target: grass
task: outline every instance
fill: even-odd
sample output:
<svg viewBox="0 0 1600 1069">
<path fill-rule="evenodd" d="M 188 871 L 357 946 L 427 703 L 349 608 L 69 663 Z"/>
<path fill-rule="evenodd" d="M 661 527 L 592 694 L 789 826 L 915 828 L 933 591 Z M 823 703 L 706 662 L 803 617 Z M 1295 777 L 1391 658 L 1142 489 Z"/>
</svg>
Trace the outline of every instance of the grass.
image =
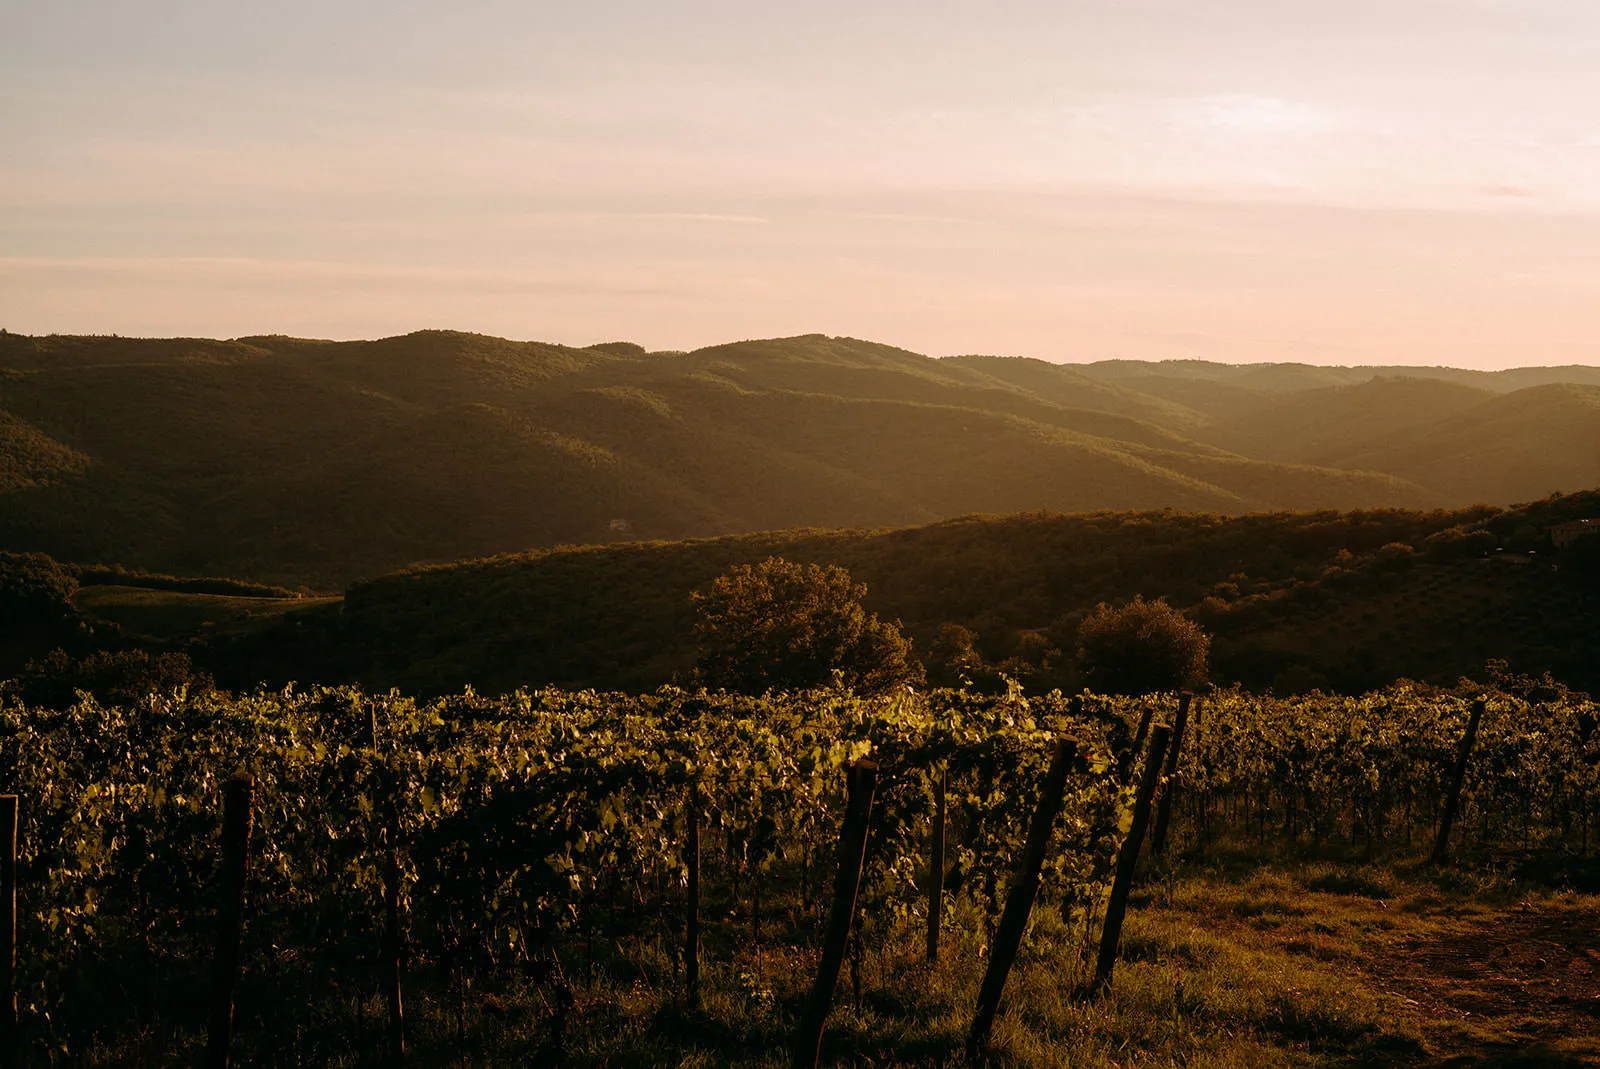
<svg viewBox="0 0 1600 1069">
<path fill-rule="evenodd" d="M 99 585 L 80 588 L 73 596 L 74 605 L 83 613 L 113 622 L 136 634 L 171 640 L 206 634 L 243 633 L 269 625 L 285 615 L 337 602 L 339 597 L 309 597 L 287 598 L 247 597 L 183 592 L 116 585 Z"/>
<path fill-rule="evenodd" d="M 1114 980 L 1099 996 L 1085 995 L 1090 964 L 1082 926 L 1064 922 L 1054 903 L 1041 898 L 982 1065 L 1001 1069 L 1070 1066 L 1086 1069 L 1412 1066 L 1463 1069 L 1600 1065 L 1600 982 L 1593 964 L 1600 955 L 1600 898 L 1526 886 L 1502 871 L 1439 872 L 1406 860 L 1360 865 L 1313 861 L 1259 863 L 1243 854 L 1172 863 L 1148 872 L 1135 895 Z M 705 935 L 702 1006 L 694 1010 L 681 1000 L 672 947 L 658 935 L 596 937 L 591 960 L 576 941 L 562 952 L 575 999 L 566 1031 L 565 1064 L 586 1069 L 668 1066 L 778 1069 L 789 1064 L 788 1041 L 816 967 L 811 920 L 779 911 L 759 945 L 748 938 L 747 919 L 719 908 Z M 948 1067 L 966 1064 L 962 1050 L 985 961 L 985 920 L 961 899 L 952 912 L 937 965 L 923 960 L 921 918 L 867 924 L 858 1000 L 845 967 L 825 1036 L 822 1065 Z M 406 992 L 414 1066 L 551 1065 L 552 990 L 520 976 L 484 972 L 455 987 L 433 973 L 411 975 Z M 301 1011 L 307 1026 L 273 1043 L 241 1004 L 240 1042 L 261 1050 L 258 1064 L 379 1064 L 383 1007 L 376 997 L 347 990 L 340 1006 Z"/>
</svg>

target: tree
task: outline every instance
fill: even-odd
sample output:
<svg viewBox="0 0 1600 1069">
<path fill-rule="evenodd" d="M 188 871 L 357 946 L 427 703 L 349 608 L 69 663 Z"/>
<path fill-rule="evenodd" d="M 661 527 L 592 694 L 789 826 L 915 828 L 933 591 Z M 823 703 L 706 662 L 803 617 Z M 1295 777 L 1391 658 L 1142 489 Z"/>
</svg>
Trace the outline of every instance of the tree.
<svg viewBox="0 0 1600 1069">
<path fill-rule="evenodd" d="M 1139 596 L 1118 608 L 1102 602 L 1082 621 L 1078 633 L 1078 664 L 1086 684 L 1096 692 L 1135 695 L 1195 686 L 1206 679 L 1210 636 L 1197 624 L 1159 598 L 1150 602 Z"/>
<path fill-rule="evenodd" d="M 103 704 L 132 707 L 153 693 L 168 694 L 183 688 L 191 697 L 214 690 L 214 682 L 209 674 L 194 667 L 188 655 L 180 652 L 152 653 L 141 650 L 101 650 L 77 660 L 59 648 L 41 660 L 30 662 L 14 682 L 16 694 L 25 704 L 60 710 L 71 708 L 81 690 L 89 693 Z"/>
<path fill-rule="evenodd" d="M 78 586 L 75 576 L 51 558 L 40 553 L 16 553 L 0 551 L 0 636 L 23 638 L 33 637 L 42 629 L 54 633 L 69 625 L 77 615 L 71 599 Z"/>
<path fill-rule="evenodd" d="M 986 667 L 981 653 L 977 647 L 978 635 L 967 627 L 947 621 L 941 627 L 929 650 L 927 665 L 930 680 L 937 686 L 958 687 L 969 684 L 986 672 Z"/>
<path fill-rule="evenodd" d="M 1446 561 L 1484 556 L 1496 549 L 1497 541 L 1492 532 L 1483 529 L 1469 530 L 1464 524 L 1433 533 L 1424 540 L 1423 549 L 1427 556 L 1437 561 Z"/>
<path fill-rule="evenodd" d="M 701 651 L 694 674 L 705 685 L 756 694 L 772 689 L 799 689 L 827 684 L 837 671 L 845 684 L 861 692 L 875 692 L 922 679 L 922 667 L 911 657 L 911 645 L 896 625 L 884 622 L 863 607 L 866 586 L 854 582 L 845 568 L 833 565 L 801 565 L 774 556 L 754 565 L 738 565 L 714 581 L 709 590 L 693 594 Z"/>
<path fill-rule="evenodd" d="M 1374 552 L 1372 568 L 1375 572 L 1388 573 L 1402 572 L 1410 569 L 1415 562 L 1417 555 L 1415 549 L 1407 543 L 1391 542 L 1384 545 Z"/>
</svg>

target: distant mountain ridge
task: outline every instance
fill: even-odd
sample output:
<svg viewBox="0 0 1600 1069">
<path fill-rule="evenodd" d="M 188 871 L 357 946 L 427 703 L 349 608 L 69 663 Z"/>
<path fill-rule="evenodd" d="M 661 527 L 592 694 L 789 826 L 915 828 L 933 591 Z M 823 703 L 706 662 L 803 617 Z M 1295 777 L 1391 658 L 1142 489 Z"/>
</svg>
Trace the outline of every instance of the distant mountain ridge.
<svg viewBox="0 0 1600 1069">
<path fill-rule="evenodd" d="M 1600 386 L 1600 367 L 1584 365 L 1530 366 L 1493 371 L 1422 365 L 1361 365 L 1349 366 L 1282 363 L 1229 364 L 1198 360 L 1133 361 L 1127 360 L 1108 360 L 1079 365 L 1088 375 L 1108 382 L 1129 383 L 1143 378 L 1182 379 L 1223 383 L 1255 390 L 1290 392 L 1327 387 L 1358 385 L 1376 378 L 1403 378 L 1450 382 L 1497 392 L 1508 392 L 1532 386 L 1566 383 Z"/>
<path fill-rule="evenodd" d="M 222 340 L 0 335 L 0 548 L 44 551 L 62 559 L 330 587 L 410 564 L 559 545 L 710 536 L 797 527 L 899 527 L 976 513 L 1166 508 L 1235 514 L 1262 510 L 1507 503 L 1600 485 L 1600 368 L 1529 368 L 1510 371 L 1110 362 L 1074 366 L 1016 357 L 931 358 L 883 344 L 818 335 L 729 343 L 686 353 L 649 353 L 627 342 L 577 348 L 440 330 L 370 341 L 332 342 L 269 336 Z"/>
</svg>

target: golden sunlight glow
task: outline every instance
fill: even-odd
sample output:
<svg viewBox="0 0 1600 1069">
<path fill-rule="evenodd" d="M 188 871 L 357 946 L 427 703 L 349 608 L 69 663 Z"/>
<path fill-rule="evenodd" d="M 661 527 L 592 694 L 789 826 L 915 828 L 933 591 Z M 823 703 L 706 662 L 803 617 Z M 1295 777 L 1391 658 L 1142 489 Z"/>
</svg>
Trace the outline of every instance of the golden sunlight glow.
<svg viewBox="0 0 1600 1069">
<path fill-rule="evenodd" d="M 1600 361 L 1600 281 L 1592 252 L 1600 217 L 1600 8 L 1576 0 L 1122 3 L 924 9 L 896 2 L 768 10 L 697 0 L 672 14 L 629 0 L 601 12 L 477 3 L 446 13 L 421 4 L 376 17 L 365 2 L 274 5 L 237 24 L 202 6 L 162 0 L 135 17 L 109 0 L 67 7 L 26 0 L 0 40 L 0 324 L 12 330 L 234 335 L 265 330 L 347 337 L 448 326 L 575 343 L 625 336 L 659 348 L 810 330 L 873 337 L 929 352 L 1018 351 L 1055 359 L 1137 356 L 1502 364 Z"/>
</svg>

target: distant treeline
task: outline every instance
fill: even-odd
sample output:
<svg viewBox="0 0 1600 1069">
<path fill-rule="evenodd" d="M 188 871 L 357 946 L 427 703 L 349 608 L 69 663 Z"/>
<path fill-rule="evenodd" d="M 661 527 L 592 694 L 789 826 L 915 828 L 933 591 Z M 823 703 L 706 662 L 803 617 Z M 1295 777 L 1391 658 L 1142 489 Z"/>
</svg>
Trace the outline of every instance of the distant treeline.
<svg viewBox="0 0 1600 1069">
<path fill-rule="evenodd" d="M 1162 597 L 1213 633 L 1213 678 L 1258 689 L 1363 691 L 1405 677 L 1443 684 L 1481 674 L 1492 659 L 1533 675 L 1548 671 L 1582 689 L 1600 688 L 1600 665 L 1591 654 L 1600 642 L 1600 536 L 1554 552 L 1546 531 L 1559 522 L 1600 513 L 1600 492 L 1551 498 L 1515 509 L 1287 513 L 1229 517 L 1168 512 L 980 517 L 908 529 L 871 532 L 798 531 L 717 539 L 560 549 L 404 571 L 350 587 L 343 605 L 295 614 L 269 632 L 216 643 L 203 656 L 222 681 L 334 679 L 433 694 L 469 685 L 494 692 L 537 683 L 641 691 L 684 676 L 696 652 L 691 595 L 734 566 L 777 555 L 796 562 L 839 564 L 867 586 L 866 606 L 885 619 L 900 622 L 933 678 L 955 679 L 945 660 L 959 659 L 962 673 L 995 681 L 1015 677 L 1033 692 L 1081 686 L 1074 663 L 1079 621 L 1098 603 Z"/>
<path fill-rule="evenodd" d="M 83 587 L 120 586 L 211 596 L 292 599 L 301 595 L 281 587 L 217 577 L 189 578 L 157 574 L 106 564 L 81 565 L 57 561 L 45 554 L 0 552 L 0 677 L 15 673 L 55 650 L 74 656 L 85 656 L 95 652 L 151 645 L 147 639 L 135 639 L 115 622 L 83 613 L 74 602 L 74 595 Z"/>
<path fill-rule="evenodd" d="M 977 517 L 920 527 L 879 531 L 795 531 L 712 539 L 563 548 L 402 571 L 351 586 L 342 602 L 315 601 L 249 627 L 166 632 L 120 616 L 141 638 L 77 609 L 71 596 L 81 581 L 143 585 L 180 592 L 288 598 L 292 592 L 252 583 L 145 576 L 110 567 L 74 568 L 40 555 L 0 554 L 0 599 L 6 602 L 0 673 L 15 671 L 59 645 L 78 656 L 106 647 L 186 652 L 223 687 L 249 689 L 262 682 L 348 683 L 434 695 L 469 685 L 489 693 L 539 685 L 643 691 L 685 677 L 697 658 L 692 595 L 735 566 L 778 555 L 795 562 L 838 564 L 867 587 L 866 608 L 903 628 L 931 680 L 996 688 L 1015 678 L 1032 693 L 1082 686 L 1075 664 L 1080 621 L 1098 604 L 1162 598 L 1210 632 L 1213 680 L 1292 694 L 1317 689 L 1355 693 L 1404 677 L 1445 685 L 1482 674 L 1491 660 L 1593 692 L 1600 680 L 1600 535 L 1556 549 L 1548 531 L 1562 522 L 1600 515 L 1600 492 L 1551 497 L 1516 509 L 1330 511 L 1226 516 L 1163 512 Z M 211 610 L 199 599 L 185 618 L 199 624 Z"/>
<path fill-rule="evenodd" d="M 80 586 L 115 585 L 188 593 L 264 598 L 296 598 L 303 593 L 280 586 L 223 577 L 181 577 L 127 568 L 120 565 L 95 564 L 87 565 L 63 564 L 64 568 L 75 577 Z"/>
</svg>

